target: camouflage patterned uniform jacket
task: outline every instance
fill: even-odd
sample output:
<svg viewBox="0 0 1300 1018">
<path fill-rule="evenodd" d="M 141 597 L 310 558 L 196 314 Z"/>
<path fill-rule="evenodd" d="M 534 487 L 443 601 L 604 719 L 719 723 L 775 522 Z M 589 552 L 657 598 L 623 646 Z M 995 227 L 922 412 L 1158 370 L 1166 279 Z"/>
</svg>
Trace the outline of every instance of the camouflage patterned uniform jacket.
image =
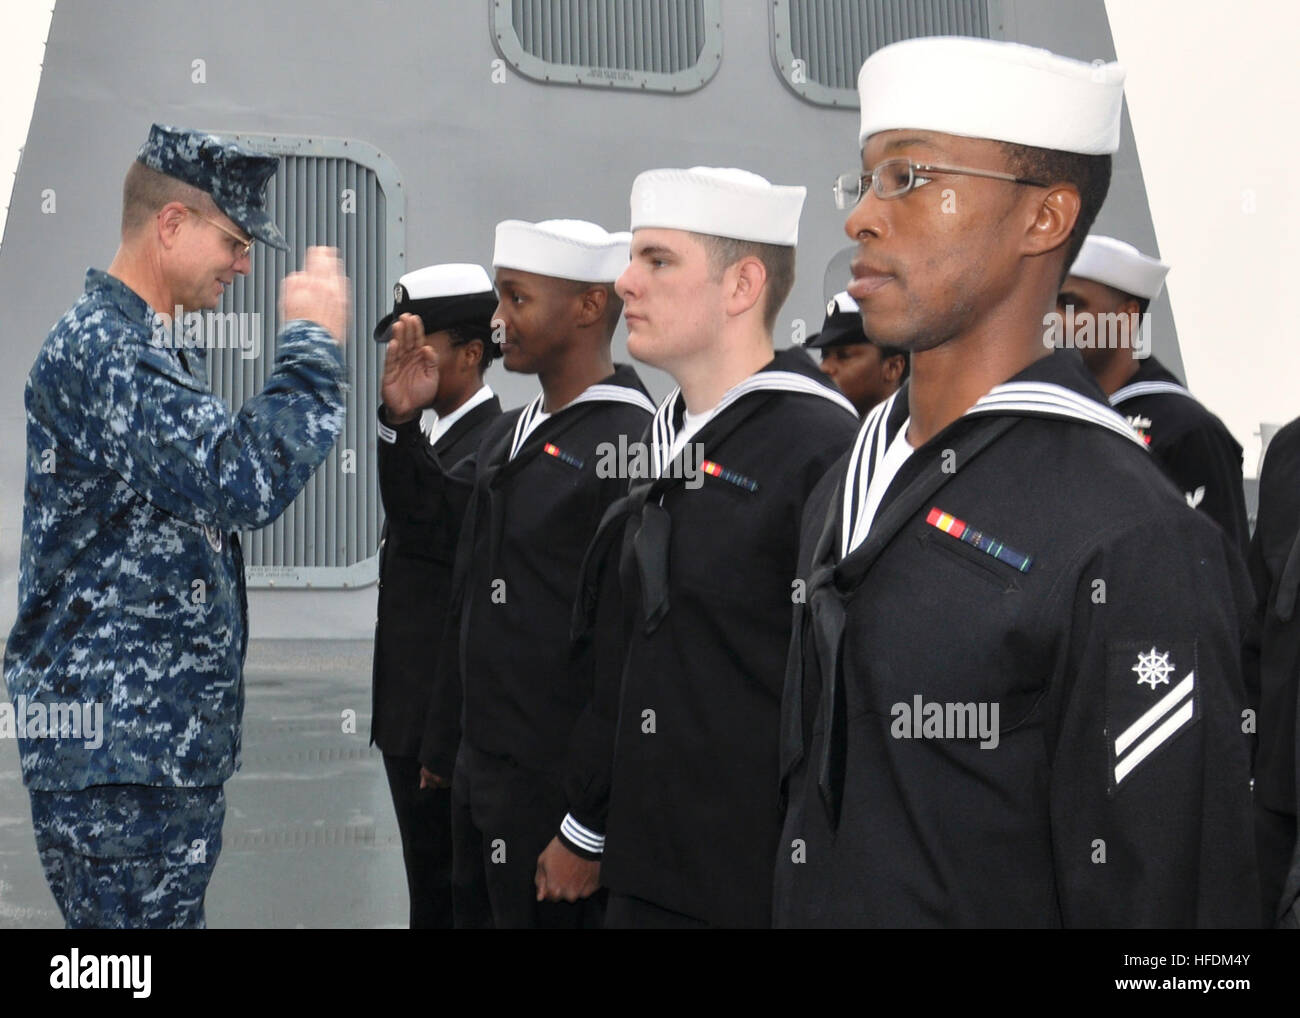
<svg viewBox="0 0 1300 1018">
<path fill-rule="evenodd" d="M 339 347 L 322 327 L 302 320 L 289 323 L 279 337 L 276 363 L 264 389 L 234 416 L 208 389 L 200 350 L 180 351 L 153 340 L 153 311 L 143 299 L 107 273 L 89 270 L 83 295 L 47 336 L 26 385 L 27 469 L 17 620 L 7 643 L 3 670 L 16 714 L 39 715 L 37 704 L 103 704 L 103 745 L 90 749 L 90 740 L 43 737 L 37 724 L 18 734 L 24 782 L 33 790 L 72 790 L 103 784 L 198 786 L 222 784 L 239 764 L 247 620 L 242 557 L 234 530 L 265 527 L 283 512 L 330 450 L 343 424 L 346 371 Z"/>
</svg>

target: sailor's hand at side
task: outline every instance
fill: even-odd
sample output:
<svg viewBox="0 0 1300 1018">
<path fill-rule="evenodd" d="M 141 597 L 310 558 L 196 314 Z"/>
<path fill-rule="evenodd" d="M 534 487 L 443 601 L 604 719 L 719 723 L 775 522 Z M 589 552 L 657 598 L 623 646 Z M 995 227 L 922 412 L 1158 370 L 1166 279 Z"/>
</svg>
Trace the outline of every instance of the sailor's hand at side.
<svg viewBox="0 0 1300 1018">
<path fill-rule="evenodd" d="M 345 344 L 351 304 L 351 288 L 337 249 L 325 247 L 308 248 L 303 270 L 286 276 L 281 288 L 280 309 L 283 323 L 300 319 L 313 322 L 325 328 L 341 346 Z"/>
<path fill-rule="evenodd" d="M 422 319 L 415 315 L 403 314 L 393 323 L 386 352 L 381 388 L 381 398 L 390 423 L 396 425 L 408 422 L 418 416 L 421 410 L 431 405 L 437 394 L 440 376 L 437 352 L 425 343 Z"/>
<path fill-rule="evenodd" d="M 588 897 L 600 887 L 600 861 L 582 859 L 570 850 L 556 836 L 539 857 L 535 877 L 538 901 L 563 901 L 572 903 Z"/>
<path fill-rule="evenodd" d="M 420 780 L 419 789 L 442 789 L 451 787 L 451 782 L 433 773 L 421 764 L 420 773 Z"/>
</svg>

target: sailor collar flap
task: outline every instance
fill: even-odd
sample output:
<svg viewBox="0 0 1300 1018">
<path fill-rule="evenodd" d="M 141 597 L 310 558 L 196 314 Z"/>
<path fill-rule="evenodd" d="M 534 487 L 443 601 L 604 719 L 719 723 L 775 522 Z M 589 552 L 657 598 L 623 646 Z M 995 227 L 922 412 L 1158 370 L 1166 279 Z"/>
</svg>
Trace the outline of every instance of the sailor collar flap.
<svg viewBox="0 0 1300 1018">
<path fill-rule="evenodd" d="M 1142 362 L 1129 383 L 1116 390 L 1109 398 L 1110 405 L 1117 407 L 1124 402 L 1137 397 L 1153 395 L 1180 395 L 1191 399 L 1195 399 L 1191 392 L 1177 381 L 1174 375 L 1153 357 Z"/>
<path fill-rule="evenodd" d="M 786 392 L 822 397 L 857 417 L 856 409 L 841 393 L 820 379 L 803 372 L 787 369 L 782 365 L 801 366 L 789 359 L 790 351 L 782 351 L 767 367 L 755 373 L 730 389 L 712 411 L 712 416 L 698 434 L 699 442 L 715 441 L 733 429 L 736 422 L 727 422 L 729 408 L 749 396 L 759 393 Z M 654 479 L 672 476 L 674 461 L 684 453 L 672 458 L 671 453 L 685 413 L 684 398 L 679 387 L 673 390 L 656 411 L 651 429 L 651 468 Z M 806 362 L 806 355 L 796 354 Z"/>
<path fill-rule="evenodd" d="M 1070 420 L 1107 430 L 1145 450 L 1147 446 L 1120 414 L 1080 390 L 1053 380 L 1028 378 L 1036 364 L 1015 379 L 995 386 L 926 445 L 933 447 L 936 443 L 959 444 L 960 462 L 967 462 L 975 450 L 966 447 L 975 442 L 980 450 L 987 444 L 972 436 L 984 433 L 982 428 L 972 428 L 972 419 L 987 417 L 1008 418 L 1036 417 Z M 826 530 L 839 535 L 838 556 L 844 560 L 859 554 L 861 547 L 850 553 L 849 542 L 855 523 L 863 509 L 872 477 L 888 446 L 908 420 L 907 403 L 909 386 L 905 386 L 867 417 L 852 448 L 844 476 L 827 520 Z M 877 531 L 886 531 L 885 521 L 897 514 L 885 512 L 865 544 L 869 544 Z M 825 562 L 830 542 L 820 542 L 815 563 Z M 951 475 L 939 472 L 938 483 L 925 486 L 938 489 Z"/>
<path fill-rule="evenodd" d="M 540 392 L 520 411 L 513 429 L 507 431 L 492 449 L 487 463 L 505 473 L 516 471 L 545 445 L 544 439 L 552 439 L 582 419 L 586 415 L 575 411 L 600 405 L 627 404 L 652 414 L 655 409 L 633 369 L 625 365 L 619 365 L 614 374 L 604 381 L 591 385 L 572 401 L 539 423 L 537 419 L 542 412 L 544 393 Z"/>
</svg>

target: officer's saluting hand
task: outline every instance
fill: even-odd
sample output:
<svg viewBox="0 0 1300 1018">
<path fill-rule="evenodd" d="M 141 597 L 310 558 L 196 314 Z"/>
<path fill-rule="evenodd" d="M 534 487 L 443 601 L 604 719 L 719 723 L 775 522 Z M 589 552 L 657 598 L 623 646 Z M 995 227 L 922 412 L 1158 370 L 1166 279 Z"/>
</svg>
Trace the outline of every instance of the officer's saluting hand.
<svg viewBox="0 0 1300 1018">
<path fill-rule="evenodd" d="M 313 247 L 308 249 L 303 270 L 286 276 L 281 288 L 280 309 L 283 323 L 299 320 L 311 321 L 324 327 L 341 347 L 345 345 L 351 302 L 351 288 L 337 249 L 328 247 Z"/>
</svg>

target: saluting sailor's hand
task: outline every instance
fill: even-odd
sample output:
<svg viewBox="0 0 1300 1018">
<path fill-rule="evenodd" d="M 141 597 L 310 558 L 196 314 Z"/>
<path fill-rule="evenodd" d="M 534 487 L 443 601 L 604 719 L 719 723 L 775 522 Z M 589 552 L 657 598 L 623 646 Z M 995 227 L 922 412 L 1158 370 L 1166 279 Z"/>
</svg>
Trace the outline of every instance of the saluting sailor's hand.
<svg viewBox="0 0 1300 1018">
<path fill-rule="evenodd" d="M 600 887 L 600 862 L 583 859 L 571 851 L 556 836 L 539 857 L 535 877 L 538 901 L 562 901 L 571 903 L 588 897 Z"/>
<path fill-rule="evenodd" d="M 392 324 L 390 341 L 387 345 L 381 388 L 381 397 L 389 422 L 395 425 L 408 422 L 418 416 L 420 411 L 432 404 L 437 394 L 440 376 L 437 352 L 424 343 L 423 321 L 416 315 L 403 314 Z"/>
<path fill-rule="evenodd" d="M 281 288 L 280 307 L 283 322 L 301 319 L 313 322 L 325 328 L 341 346 L 346 342 L 351 302 L 351 287 L 337 249 L 326 247 L 313 247 L 308 249 L 303 270 L 286 276 Z"/>
</svg>

